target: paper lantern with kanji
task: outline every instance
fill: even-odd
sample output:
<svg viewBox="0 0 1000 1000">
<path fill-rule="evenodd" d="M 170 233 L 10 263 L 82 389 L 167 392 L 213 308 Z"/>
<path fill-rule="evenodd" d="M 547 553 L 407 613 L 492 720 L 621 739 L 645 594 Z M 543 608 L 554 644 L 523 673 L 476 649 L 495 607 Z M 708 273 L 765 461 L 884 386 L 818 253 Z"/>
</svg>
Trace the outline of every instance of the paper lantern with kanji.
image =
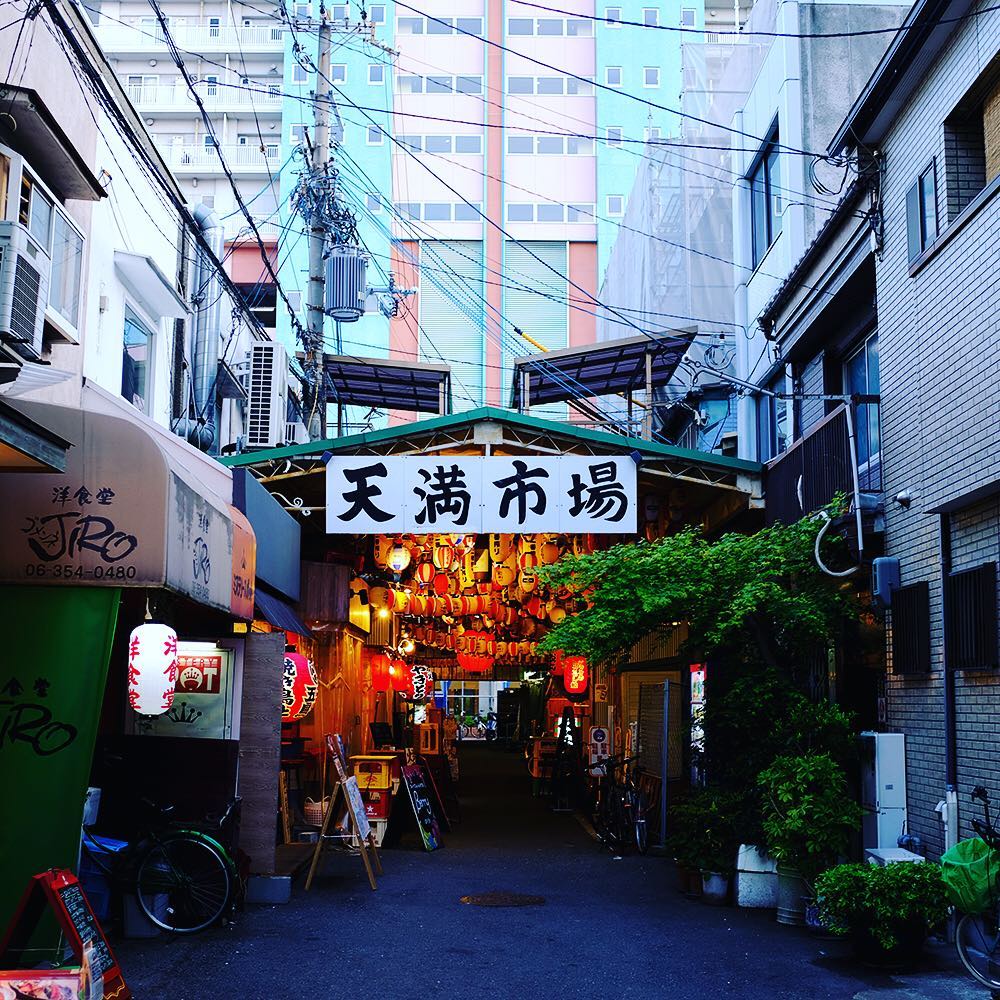
<svg viewBox="0 0 1000 1000">
<path fill-rule="evenodd" d="M 153 716 L 162 714 L 171 708 L 177 679 L 177 636 L 175 631 L 167 625 L 145 622 L 132 631 L 129 643 L 128 676 L 128 699 L 130 707 L 139 714 Z"/>
<path fill-rule="evenodd" d="M 300 720 L 310 713 L 315 703 L 318 692 L 318 681 L 311 662 L 302 654 L 290 651 L 284 655 L 282 713 L 282 720 L 288 722 Z"/>
<path fill-rule="evenodd" d="M 562 668 L 563 684 L 567 693 L 571 695 L 581 695 L 586 692 L 589 681 L 589 669 L 585 657 L 572 656 L 562 658 Z"/>
<path fill-rule="evenodd" d="M 412 697 L 413 683 L 412 671 L 408 664 L 404 661 L 400 660 L 393 660 L 390 666 L 391 688 L 405 698 Z"/>
</svg>

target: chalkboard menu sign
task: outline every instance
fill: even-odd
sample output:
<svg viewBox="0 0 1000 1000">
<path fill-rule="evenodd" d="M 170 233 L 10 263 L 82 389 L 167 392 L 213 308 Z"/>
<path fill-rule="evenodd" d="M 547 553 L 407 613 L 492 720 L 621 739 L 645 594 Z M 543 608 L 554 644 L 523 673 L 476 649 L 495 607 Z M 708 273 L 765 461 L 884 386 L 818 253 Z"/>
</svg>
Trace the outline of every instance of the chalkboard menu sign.
<svg viewBox="0 0 1000 1000">
<path fill-rule="evenodd" d="M 130 1000 L 132 996 L 125 983 L 113 952 L 77 878 L 68 870 L 53 870 L 33 876 L 0 943 L 0 968 L 19 969 L 28 953 L 29 942 L 47 906 L 52 910 L 78 963 L 83 964 L 85 952 L 95 990 L 95 1000 Z"/>
<path fill-rule="evenodd" d="M 443 846 L 443 840 L 438 820 L 433 805 L 433 794 L 429 788 L 430 780 L 422 765 L 418 763 L 403 765 L 401 771 L 425 849 L 431 852 Z"/>
<path fill-rule="evenodd" d="M 56 890 L 67 915 L 72 923 L 83 948 L 90 946 L 90 963 L 93 977 L 96 982 L 102 980 L 107 972 L 113 969 L 116 965 L 109 946 L 79 883 L 75 881 Z"/>
</svg>

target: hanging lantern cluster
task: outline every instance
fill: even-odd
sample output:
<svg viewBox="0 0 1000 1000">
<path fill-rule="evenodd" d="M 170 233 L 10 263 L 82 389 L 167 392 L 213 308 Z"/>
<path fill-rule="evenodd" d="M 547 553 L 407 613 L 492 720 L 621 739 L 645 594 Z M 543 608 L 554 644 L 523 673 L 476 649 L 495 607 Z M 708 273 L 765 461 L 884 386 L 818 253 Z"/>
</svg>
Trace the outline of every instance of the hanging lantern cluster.
<svg viewBox="0 0 1000 1000">
<path fill-rule="evenodd" d="M 318 694 L 318 680 L 312 664 L 304 655 L 296 652 L 289 652 L 284 655 L 283 677 L 282 718 L 284 722 L 298 721 L 306 717 L 312 710 Z"/>
<path fill-rule="evenodd" d="M 129 641 L 127 686 L 129 706 L 139 714 L 149 716 L 161 715 L 172 707 L 178 671 L 177 656 L 177 636 L 175 631 L 167 625 L 150 622 L 145 622 L 132 630 Z"/>
</svg>

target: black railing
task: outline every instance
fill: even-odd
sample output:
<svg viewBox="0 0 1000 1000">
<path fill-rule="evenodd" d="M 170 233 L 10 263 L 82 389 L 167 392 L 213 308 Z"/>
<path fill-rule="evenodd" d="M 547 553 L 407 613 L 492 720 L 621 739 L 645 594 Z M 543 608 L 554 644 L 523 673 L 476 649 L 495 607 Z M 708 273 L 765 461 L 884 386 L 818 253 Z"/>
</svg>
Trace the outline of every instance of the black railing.
<svg viewBox="0 0 1000 1000">
<path fill-rule="evenodd" d="M 854 480 L 847 416 L 847 404 L 841 404 L 788 449 L 766 466 L 764 476 L 765 504 L 765 520 L 768 525 L 778 522 L 789 524 L 830 502 L 839 493 L 853 496 Z M 882 492 L 880 456 L 876 455 L 859 465 L 859 487 L 864 492 Z M 878 403 L 865 402 L 851 405 L 856 434 L 859 420 L 867 420 L 870 409 Z"/>
</svg>

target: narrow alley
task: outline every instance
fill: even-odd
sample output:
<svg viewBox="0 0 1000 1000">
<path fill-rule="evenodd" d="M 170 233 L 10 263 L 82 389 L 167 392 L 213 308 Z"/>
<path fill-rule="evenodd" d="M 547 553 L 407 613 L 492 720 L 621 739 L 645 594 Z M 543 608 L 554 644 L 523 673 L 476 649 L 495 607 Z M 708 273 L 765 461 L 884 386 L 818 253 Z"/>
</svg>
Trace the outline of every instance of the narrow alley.
<svg viewBox="0 0 1000 1000">
<path fill-rule="evenodd" d="M 599 848 L 574 815 L 553 813 L 546 799 L 533 799 L 522 756 L 467 742 L 462 745 L 462 821 L 440 850 L 429 855 L 416 847 L 383 851 L 384 874 L 375 893 L 368 889 L 360 863 L 350 856 L 331 856 L 308 895 L 298 880 L 288 906 L 249 909 L 231 929 L 216 928 L 191 939 L 121 942 L 116 950 L 131 990 L 139 1000 L 207 1000 L 213 998 L 292 1000 L 303 997 L 465 998 L 481 995 L 504 1000 L 543 996 L 653 1000 L 657 998 L 867 998 L 876 994 L 882 1000 L 971 1000 L 985 995 L 953 968 L 953 951 L 931 947 L 918 972 L 899 977 L 861 970 L 849 957 L 848 945 L 777 926 L 771 912 L 711 907 L 683 897 L 675 890 L 671 865 L 653 854 L 615 859 Z M 497 908 L 461 904 L 462 896 L 493 892 L 542 897 L 543 904 Z"/>
</svg>

